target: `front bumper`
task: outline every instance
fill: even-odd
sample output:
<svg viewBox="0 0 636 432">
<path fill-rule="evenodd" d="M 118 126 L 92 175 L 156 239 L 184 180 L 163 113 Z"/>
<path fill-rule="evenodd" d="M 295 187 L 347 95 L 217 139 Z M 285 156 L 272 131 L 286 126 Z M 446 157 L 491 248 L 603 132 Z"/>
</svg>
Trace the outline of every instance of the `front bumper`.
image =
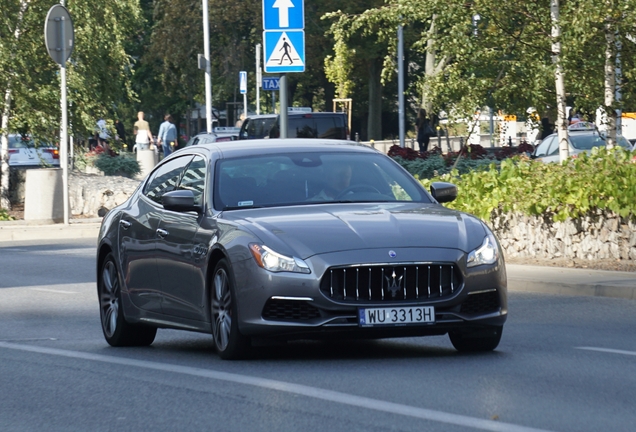
<svg viewBox="0 0 636 432">
<path fill-rule="evenodd" d="M 464 327 L 503 326 L 507 316 L 507 291 L 505 265 L 502 259 L 490 266 L 481 266 L 468 269 L 465 265 L 465 254 L 457 249 L 413 249 L 395 250 L 400 258 L 400 266 L 406 263 L 452 263 L 461 277 L 461 284 L 455 287 L 452 293 L 438 298 L 406 298 L 398 301 L 388 298 L 379 301 L 375 299 L 346 299 L 330 297 L 320 287 L 323 276 L 327 275 L 330 268 L 346 265 L 394 265 L 387 262 L 385 251 L 370 250 L 341 252 L 315 256 L 307 261 L 312 270 L 312 274 L 280 273 L 267 272 L 250 259 L 236 263 L 233 271 L 236 283 L 240 330 L 244 335 L 265 337 L 300 338 L 343 337 L 370 338 L 434 335 L 444 334 L 451 330 Z M 416 306 L 435 306 L 435 322 L 430 324 L 405 325 L 386 327 L 361 327 L 358 322 L 358 311 L 360 307 L 411 307 Z"/>
</svg>

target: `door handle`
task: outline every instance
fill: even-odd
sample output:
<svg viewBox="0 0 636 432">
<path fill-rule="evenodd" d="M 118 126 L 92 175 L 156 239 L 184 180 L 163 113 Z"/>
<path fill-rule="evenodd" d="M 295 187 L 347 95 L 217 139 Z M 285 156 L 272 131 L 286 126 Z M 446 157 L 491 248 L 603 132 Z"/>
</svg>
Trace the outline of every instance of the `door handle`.
<svg viewBox="0 0 636 432">
<path fill-rule="evenodd" d="M 157 229 L 156 232 L 160 238 L 165 238 L 169 233 L 168 231 L 161 229 Z"/>
<path fill-rule="evenodd" d="M 120 222 L 119 222 L 122 228 L 125 230 L 131 227 L 132 223 L 128 221 L 124 220 L 120 220 Z"/>
</svg>

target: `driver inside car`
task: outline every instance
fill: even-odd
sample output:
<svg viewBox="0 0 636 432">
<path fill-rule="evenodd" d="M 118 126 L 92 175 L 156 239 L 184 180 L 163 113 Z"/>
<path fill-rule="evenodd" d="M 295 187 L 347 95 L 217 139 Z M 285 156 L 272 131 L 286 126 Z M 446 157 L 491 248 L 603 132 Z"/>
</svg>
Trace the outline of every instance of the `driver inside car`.
<svg viewBox="0 0 636 432">
<path fill-rule="evenodd" d="M 350 186 L 352 175 L 352 169 L 350 165 L 345 163 L 336 162 L 325 167 L 325 172 L 326 186 L 310 200 L 315 201 L 334 201 L 339 194 Z"/>
</svg>

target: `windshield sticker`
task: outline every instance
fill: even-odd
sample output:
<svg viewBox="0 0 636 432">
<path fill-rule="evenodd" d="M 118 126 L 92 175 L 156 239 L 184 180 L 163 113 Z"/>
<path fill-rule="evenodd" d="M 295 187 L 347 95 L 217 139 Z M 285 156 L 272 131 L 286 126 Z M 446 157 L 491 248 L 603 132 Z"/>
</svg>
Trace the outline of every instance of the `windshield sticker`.
<svg viewBox="0 0 636 432">
<path fill-rule="evenodd" d="M 239 207 L 246 206 L 251 206 L 253 205 L 253 201 L 242 201 L 238 202 L 238 204 Z"/>
</svg>

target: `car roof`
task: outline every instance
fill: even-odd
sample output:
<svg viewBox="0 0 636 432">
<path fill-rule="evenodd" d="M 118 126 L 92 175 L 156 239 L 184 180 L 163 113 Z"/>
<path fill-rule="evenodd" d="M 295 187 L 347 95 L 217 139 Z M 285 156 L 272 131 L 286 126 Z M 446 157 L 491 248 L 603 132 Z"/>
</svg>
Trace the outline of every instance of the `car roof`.
<svg viewBox="0 0 636 432">
<path fill-rule="evenodd" d="M 220 152 L 224 158 L 247 156 L 253 155 L 283 153 L 291 150 L 305 152 L 349 152 L 372 153 L 382 154 L 377 150 L 364 144 L 358 143 L 354 141 L 341 140 L 311 139 L 294 138 L 292 139 L 258 139 L 209 143 L 196 146 L 198 147 Z"/>
</svg>

